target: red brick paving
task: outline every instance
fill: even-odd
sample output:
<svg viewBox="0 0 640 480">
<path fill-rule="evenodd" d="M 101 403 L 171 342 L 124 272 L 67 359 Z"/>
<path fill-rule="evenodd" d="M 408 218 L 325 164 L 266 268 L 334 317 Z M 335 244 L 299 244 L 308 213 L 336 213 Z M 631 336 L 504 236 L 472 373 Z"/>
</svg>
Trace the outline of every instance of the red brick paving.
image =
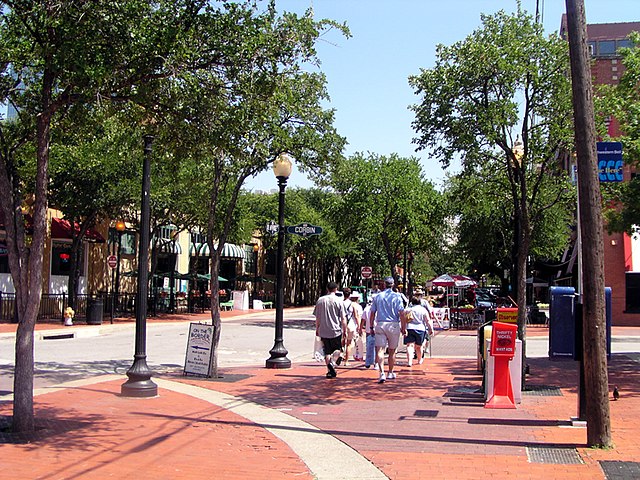
<svg viewBox="0 0 640 480">
<path fill-rule="evenodd" d="M 473 359 L 429 359 L 421 366 L 400 366 L 398 379 L 378 385 L 376 371 L 359 367 L 339 368 L 337 379 L 324 379 L 324 366 L 314 363 L 295 364 L 288 370 L 243 367 L 224 369 L 228 382 L 170 376 L 172 380 L 220 391 L 282 411 L 317 427 L 343 441 L 371 461 L 389 478 L 476 480 L 480 478 L 551 479 L 604 479 L 598 460 L 640 461 L 640 372 L 637 362 L 624 355 L 614 355 L 610 363 L 610 384 L 619 386 L 621 399 L 610 403 L 614 447 L 606 450 L 586 448 L 586 429 L 568 426 L 568 419 L 576 414 L 576 363 L 569 360 L 527 359 L 532 371 L 527 384 L 560 387 L 562 396 L 538 396 L 525 393 L 517 410 L 484 410 L 476 392 L 482 382 Z M 0 478 L 178 478 L 183 479 L 220 478 L 224 479 L 315 478 L 299 457 L 286 444 L 261 427 L 233 413 L 191 397 L 161 389 L 159 397 L 151 399 L 128 399 L 119 396 L 120 380 L 36 396 L 37 418 L 54 418 L 59 426 L 73 420 L 72 428 L 28 445 L 0 444 Z M 527 445 L 576 447 L 584 464 L 553 464 L 529 463 L 526 453 Z M 10 404 L 0 404 L 0 414 L 10 414 Z"/>
</svg>

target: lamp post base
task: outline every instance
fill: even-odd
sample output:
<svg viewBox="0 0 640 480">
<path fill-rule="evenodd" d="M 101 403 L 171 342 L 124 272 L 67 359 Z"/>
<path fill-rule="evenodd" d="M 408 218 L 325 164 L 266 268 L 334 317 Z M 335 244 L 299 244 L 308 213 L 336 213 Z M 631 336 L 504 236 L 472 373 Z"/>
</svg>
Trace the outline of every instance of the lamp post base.
<svg viewBox="0 0 640 480">
<path fill-rule="evenodd" d="M 288 352 L 282 343 L 276 343 L 273 348 L 269 352 L 271 356 L 270 358 L 266 360 L 266 368 L 275 369 L 286 369 L 291 368 L 291 361 L 287 357 Z"/>
<path fill-rule="evenodd" d="M 157 385 L 151 380 L 152 373 L 146 363 L 146 359 L 136 359 L 131 368 L 127 371 L 127 375 L 129 378 L 125 383 L 121 385 L 121 396 L 131 397 L 144 398 L 154 397 L 158 395 Z"/>
</svg>

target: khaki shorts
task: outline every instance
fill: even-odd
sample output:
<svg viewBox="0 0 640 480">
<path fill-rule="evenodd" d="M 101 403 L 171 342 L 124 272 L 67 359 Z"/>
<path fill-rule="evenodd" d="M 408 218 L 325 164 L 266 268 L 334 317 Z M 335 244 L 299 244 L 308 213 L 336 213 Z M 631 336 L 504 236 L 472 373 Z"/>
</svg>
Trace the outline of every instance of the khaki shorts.
<svg viewBox="0 0 640 480">
<path fill-rule="evenodd" d="M 375 346 L 378 348 L 387 347 L 391 349 L 397 349 L 399 342 L 401 333 L 400 328 L 400 322 L 382 322 L 375 325 Z"/>
</svg>

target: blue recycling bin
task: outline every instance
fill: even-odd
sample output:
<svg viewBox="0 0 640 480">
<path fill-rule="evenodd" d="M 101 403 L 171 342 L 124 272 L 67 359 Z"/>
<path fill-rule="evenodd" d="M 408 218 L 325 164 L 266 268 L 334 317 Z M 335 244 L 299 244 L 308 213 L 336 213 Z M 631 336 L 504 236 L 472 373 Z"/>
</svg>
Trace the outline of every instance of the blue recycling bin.
<svg viewBox="0 0 640 480">
<path fill-rule="evenodd" d="M 581 355 L 581 341 L 582 331 L 582 325 L 576 325 L 576 307 L 577 299 L 574 287 L 550 287 L 551 296 L 549 330 L 549 358 L 570 357 L 577 360 Z M 610 358 L 611 354 L 612 305 L 612 287 L 605 287 L 606 329 L 606 347 L 607 357 Z"/>
<path fill-rule="evenodd" d="M 561 357 L 573 358 L 575 351 L 575 288 L 571 287 L 551 287 L 550 292 L 551 298 L 549 314 L 549 358 L 563 358 Z"/>
</svg>

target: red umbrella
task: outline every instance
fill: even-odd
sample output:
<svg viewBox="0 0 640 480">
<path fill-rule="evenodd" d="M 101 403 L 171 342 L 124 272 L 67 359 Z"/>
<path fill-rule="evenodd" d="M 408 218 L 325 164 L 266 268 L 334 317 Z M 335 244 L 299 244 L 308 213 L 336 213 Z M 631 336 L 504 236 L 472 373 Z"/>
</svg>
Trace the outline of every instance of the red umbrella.
<svg viewBox="0 0 640 480">
<path fill-rule="evenodd" d="M 447 274 L 443 274 L 431 280 L 430 282 L 433 286 L 446 287 L 455 287 L 456 283 L 455 279 L 451 276 Z"/>
</svg>

